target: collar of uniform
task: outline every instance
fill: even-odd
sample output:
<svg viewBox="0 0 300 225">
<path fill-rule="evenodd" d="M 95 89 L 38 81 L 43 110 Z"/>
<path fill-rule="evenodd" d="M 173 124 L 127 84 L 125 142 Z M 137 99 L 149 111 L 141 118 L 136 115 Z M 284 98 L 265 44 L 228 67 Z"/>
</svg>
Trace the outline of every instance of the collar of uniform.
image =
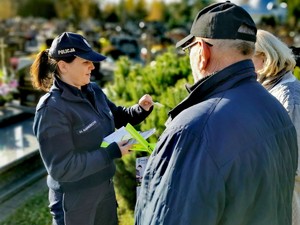
<svg viewBox="0 0 300 225">
<path fill-rule="evenodd" d="M 51 90 L 56 91 L 54 90 L 59 90 L 61 92 L 63 97 L 69 98 L 78 97 L 78 96 L 82 97 L 82 90 L 86 90 L 85 91 L 89 88 L 87 88 L 88 85 L 83 86 L 81 90 L 73 86 L 66 83 L 59 78 L 60 77 L 55 76 L 54 80 L 54 84 Z"/>
<path fill-rule="evenodd" d="M 255 81 L 256 79 L 255 69 L 252 60 L 248 59 L 249 60 L 244 60 L 231 65 L 220 71 L 205 78 L 200 80 L 193 85 L 187 88 L 190 93 L 185 99 L 169 112 L 169 116 L 173 119 L 182 111 L 190 107 L 207 99 L 214 94 L 227 90 L 231 88 L 241 81 L 246 79 L 253 78 Z"/>
</svg>

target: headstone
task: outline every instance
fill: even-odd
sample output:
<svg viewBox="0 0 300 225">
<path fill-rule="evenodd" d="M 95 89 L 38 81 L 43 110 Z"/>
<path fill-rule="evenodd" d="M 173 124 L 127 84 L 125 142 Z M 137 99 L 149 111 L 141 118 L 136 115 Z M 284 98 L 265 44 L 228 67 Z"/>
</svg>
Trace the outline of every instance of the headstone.
<svg viewBox="0 0 300 225">
<path fill-rule="evenodd" d="M 39 147 L 36 138 L 33 134 L 32 128 L 34 113 L 34 109 L 17 106 L 11 104 L 0 108 L 0 204 L 8 199 L 12 197 L 27 186 L 39 179 L 46 174 L 38 149 Z"/>
</svg>

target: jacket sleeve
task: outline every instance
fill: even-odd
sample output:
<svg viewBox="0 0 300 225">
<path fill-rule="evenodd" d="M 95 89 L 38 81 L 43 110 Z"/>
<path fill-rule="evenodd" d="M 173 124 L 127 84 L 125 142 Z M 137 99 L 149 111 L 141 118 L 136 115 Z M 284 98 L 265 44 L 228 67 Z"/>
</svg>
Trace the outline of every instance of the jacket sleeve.
<svg viewBox="0 0 300 225">
<path fill-rule="evenodd" d="M 291 119 L 294 125 L 296 130 L 297 136 L 298 146 L 299 144 L 300 146 L 300 105 L 296 104 L 289 106 L 286 108 Z M 299 160 L 300 154 L 298 154 L 298 161 L 297 176 L 300 176 L 300 158 Z M 298 147 L 299 150 L 299 146 Z"/>
<path fill-rule="evenodd" d="M 145 111 L 142 107 L 137 104 L 134 105 L 130 107 L 117 106 L 113 103 L 107 98 L 106 97 L 107 103 L 108 105 L 113 114 L 116 128 L 119 128 L 126 125 L 128 123 L 132 124 L 130 125 L 135 125 L 140 123 L 152 112 L 153 108 L 153 106 L 149 111 Z"/>
<path fill-rule="evenodd" d="M 70 123 L 63 113 L 52 107 L 47 107 L 45 106 L 36 112 L 35 119 L 33 127 L 34 133 L 38 139 L 40 152 L 43 161 L 48 173 L 56 180 L 62 182 L 71 182 L 80 180 L 88 176 L 105 169 L 113 163 L 113 160 L 104 149 L 100 148 L 93 151 L 75 152 L 74 148 L 71 126 L 70 128 Z M 109 148 L 118 148 L 118 146 L 113 145 Z"/>
</svg>

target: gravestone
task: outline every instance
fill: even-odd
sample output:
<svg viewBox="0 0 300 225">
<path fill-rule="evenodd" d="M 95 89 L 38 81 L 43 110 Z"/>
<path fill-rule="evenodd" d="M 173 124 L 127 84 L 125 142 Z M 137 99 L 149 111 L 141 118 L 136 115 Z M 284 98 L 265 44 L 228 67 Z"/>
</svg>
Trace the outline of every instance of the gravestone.
<svg viewBox="0 0 300 225">
<path fill-rule="evenodd" d="M 38 144 L 36 139 L 33 134 L 32 128 L 34 113 L 34 109 L 32 108 L 13 105 L 7 105 L 0 108 L 0 204 L 2 203 L 24 189 L 31 184 L 46 174 L 43 164 L 38 151 Z"/>
<path fill-rule="evenodd" d="M 21 65 L 23 60 L 25 64 L 21 69 L 19 68 L 18 67 L 17 74 L 17 75 L 19 79 L 19 84 L 18 89 L 19 93 L 20 103 L 22 106 L 35 107 L 39 100 L 41 96 L 45 94 L 45 92 L 40 90 L 35 89 L 32 85 L 31 81 L 30 72 L 30 68 L 32 61 L 26 57 L 20 59 L 19 58 Z"/>
</svg>

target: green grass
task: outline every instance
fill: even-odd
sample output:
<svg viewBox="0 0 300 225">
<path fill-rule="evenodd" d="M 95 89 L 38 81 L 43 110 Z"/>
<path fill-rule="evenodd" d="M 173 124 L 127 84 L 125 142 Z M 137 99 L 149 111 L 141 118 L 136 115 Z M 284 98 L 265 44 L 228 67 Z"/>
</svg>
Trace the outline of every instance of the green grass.
<svg viewBox="0 0 300 225">
<path fill-rule="evenodd" d="M 51 225 L 51 216 L 48 209 L 48 191 L 44 191 L 39 193 L 38 193 L 20 206 L 13 215 L 12 215 L 3 222 L 0 225 Z"/>
<path fill-rule="evenodd" d="M 31 198 L 18 208 L 16 212 L 0 224 L 1 225 L 51 225 L 51 216 L 48 207 L 48 189 L 37 194 Z M 119 221 L 119 225 L 134 225 L 133 212 L 126 207 L 126 203 L 118 193 L 116 189 L 117 194 L 117 198 L 119 206 L 118 211 Z"/>
</svg>

